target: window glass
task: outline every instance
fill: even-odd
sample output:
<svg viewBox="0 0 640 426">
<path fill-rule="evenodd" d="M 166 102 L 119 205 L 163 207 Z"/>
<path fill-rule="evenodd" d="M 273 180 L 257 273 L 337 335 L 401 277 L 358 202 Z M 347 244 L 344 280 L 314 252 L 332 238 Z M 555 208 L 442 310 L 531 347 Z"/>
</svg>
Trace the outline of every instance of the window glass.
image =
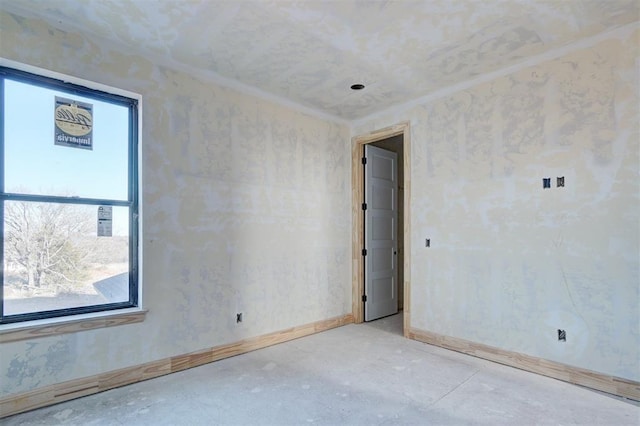
<svg viewBox="0 0 640 426">
<path fill-rule="evenodd" d="M 5 201 L 4 209 L 4 316 L 129 301 L 129 252 L 128 207 L 112 207 L 112 236 L 98 236 L 98 206 L 20 201 Z"/>
<path fill-rule="evenodd" d="M 6 79 L 5 84 L 5 174 L 5 192 L 105 199 L 128 200 L 128 107 Z M 93 107 L 92 150 L 54 144 L 55 134 L 54 114 L 56 109 L 56 97 L 86 103 Z"/>
</svg>

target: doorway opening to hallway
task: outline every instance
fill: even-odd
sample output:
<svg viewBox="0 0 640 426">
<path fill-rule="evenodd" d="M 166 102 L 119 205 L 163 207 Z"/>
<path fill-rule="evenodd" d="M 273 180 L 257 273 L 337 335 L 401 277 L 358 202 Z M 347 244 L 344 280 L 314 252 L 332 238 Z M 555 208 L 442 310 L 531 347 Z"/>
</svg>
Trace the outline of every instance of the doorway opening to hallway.
<svg viewBox="0 0 640 426">
<path fill-rule="evenodd" d="M 404 122 L 390 127 L 352 138 L 352 211 L 354 228 L 352 234 L 353 272 L 352 280 L 353 302 L 352 308 L 355 322 L 370 321 L 402 312 L 403 334 L 408 335 L 410 320 L 410 222 L 409 217 L 410 195 L 410 145 L 409 122 Z"/>
</svg>

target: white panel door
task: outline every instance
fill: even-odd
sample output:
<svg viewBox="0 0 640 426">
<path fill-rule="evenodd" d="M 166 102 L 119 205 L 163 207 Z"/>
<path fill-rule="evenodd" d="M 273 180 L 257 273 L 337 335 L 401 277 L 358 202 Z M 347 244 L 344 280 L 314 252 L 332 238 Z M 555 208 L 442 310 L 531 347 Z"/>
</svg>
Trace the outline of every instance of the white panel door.
<svg viewBox="0 0 640 426">
<path fill-rule="evenodd" d="M 365 257 L 365 322 L 393 314 L 398 313 L 397 254 L 397 154 L 369 145 L 365 145 L 365 205 Z"/>
</svg>

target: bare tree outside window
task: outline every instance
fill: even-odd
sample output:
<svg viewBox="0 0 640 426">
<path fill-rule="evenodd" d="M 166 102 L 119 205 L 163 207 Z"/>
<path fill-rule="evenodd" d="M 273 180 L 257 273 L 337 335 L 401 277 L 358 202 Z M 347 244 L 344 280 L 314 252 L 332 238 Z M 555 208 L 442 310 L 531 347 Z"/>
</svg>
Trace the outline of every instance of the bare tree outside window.
<svg viewBox="0 0 640 426">
<path fill-rule="evenodd" d="M 80 283 L 86 276 L 86 261 L 89 247 L 77 238 L 83 235 L 90 236 L 92 224 L 84 207 L 66 204 L 19 202 L 8 202 L 5 209 L 5 245 L 6 261 L 15 268 L 26 281 L 26 286 L 30 289 L 48 287 L 60 290 L 72 289 L 74 285 Z"/>
<path fill-rule="evenodd" d="M 5 312 L 14 313 L 41 311 L 81 306 L 120 302 L 128 298 L 129 239 L 127 235 L 115 235 L 111 237 L 97 237 L 97 206 L 60 203 L 21 201 L 6 201 L 4 212 L 4 282 Z"/>
</svg>

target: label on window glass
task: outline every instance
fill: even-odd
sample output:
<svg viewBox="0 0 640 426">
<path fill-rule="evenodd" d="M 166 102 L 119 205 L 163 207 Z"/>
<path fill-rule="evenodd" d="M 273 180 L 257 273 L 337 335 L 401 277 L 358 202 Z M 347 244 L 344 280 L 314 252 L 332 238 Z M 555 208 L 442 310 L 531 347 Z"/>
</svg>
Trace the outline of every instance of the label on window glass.
<svg viewBox="0 0 640 426">
<path fill-rule="evenodd" d="M 55 145 L 71 147 L 92 150 L 93 109 L 93 105 L 86 103 L 56 96 L 55 99 Z"/>
<path fill-rule="evenodd" d="M 100 236 L 111 237 L 112 235 L 112 206 L 98 206 L 97 225 L 97 236 L 100 237 Z"/>
</svg>

